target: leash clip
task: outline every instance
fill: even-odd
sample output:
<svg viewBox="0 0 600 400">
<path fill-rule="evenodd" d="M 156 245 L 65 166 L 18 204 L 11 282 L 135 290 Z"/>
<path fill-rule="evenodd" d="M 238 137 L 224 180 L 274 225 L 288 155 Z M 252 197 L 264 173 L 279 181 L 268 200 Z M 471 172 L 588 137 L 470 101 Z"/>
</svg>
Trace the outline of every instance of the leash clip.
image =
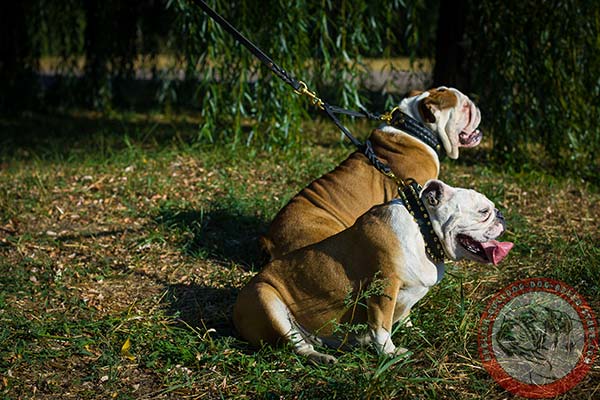
<svg viewBox="0 0 600 400">
<path fill-rule="evenodd" d="M 389 124 L 390 124 L 393 118 L 393 113 L 399 109 L 399 106 L 396 106 L 391 110 L 379 116 L 379 119 Z"/>
<path fill-rule="evenodd" d="M 313 92 L 309 90 L 306 84 L 302 81 L 298 81 L 301 87 L 298 89 L 294 89 L 294 92 L 299 95 L 304 95 L 310 98 L 313 104 L 322 110 L 324 110 L 325 109 L 324 102 Z"/>
<path fill-rule="evenodd" d="M 400 190 L 405 187 L 408 186 L 412 181 L 412 179 L 409 179 L 409 183 L 408 184 L 401 178 L 397 177 L 394 173 L 391 169 L 388 171 L 381 171 L 384 175 L 391 179 L 395 181 L 399 188 L 397 189 Z"/>
</svg>

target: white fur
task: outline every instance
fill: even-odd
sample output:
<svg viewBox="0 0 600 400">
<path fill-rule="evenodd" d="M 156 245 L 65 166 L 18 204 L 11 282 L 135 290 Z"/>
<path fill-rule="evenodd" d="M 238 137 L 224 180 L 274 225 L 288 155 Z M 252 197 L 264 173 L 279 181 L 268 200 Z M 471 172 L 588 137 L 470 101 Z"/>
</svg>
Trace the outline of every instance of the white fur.
<svg viewBox="0 0 600 400">
<path fill-rule="evenodd" d="M 431 94 L 427 90 L 417 96 L 403 99 L 399 106 L 400 110 L 429 127 L 433 131 L 437 133 L 447 154 L 452 158 L 454 151 L 449 135 L 451 135 L 452 131 L 448 132 L 447 125 L 448 121 L 450 118 L 450 113 L 448 112 L 453 110 L 445 110 L 442 112 L 435 113 L 436 121 L 437 122 L 431 123 L 424 122 L 418 109 L 419 103 Z M 455 92 L 459 91 L 453 91 L 460 102 L 460 96 Z M 439 160 L 438 162 L 438 173 L 439 171 Z M 431 152 L 435 152 L 431 148 Z"/>
<path fill-rule="evenodd" d="M 414 287 L 431 287 L 436 283 L 438 274 L 435 264 L 430 261 L 425 251 L 425 243 L 417 224 L 405 207 L 401 204 L 391 204 L 390 209 L 391 216 L 390 223 L 393 231 L 397 237 L 401 247 L 403 257 L 403 261 L 399 263 L 400 268 L 397 272 L 400 278 L 407 286 Z"/>
<path fill-rule="evenodd" d="M 380 328 L 376 330 L 372 329 L 370 333 L 371 340 L 375 347 L 378 353 L 388 354 L 392 354 L 395 352 L 396 348 L 392 341 L 390 332 L 383 328 Z"/>
<path fill-rule="evenodd" d="M 453 159 L 458 158 L 460 145 L 459 140 L 459 136 L 462 130 L 466 129 L 471 131 L 476 129 L 480 122 L 481 118 L 480 111 L 468 97 L 458 90 L 441 86 L 437 89 L 445 89 L 453 93 L 457 98 L 457 106 L 450 109 L 438 110 L 434 110 L 434 115 L 437 120 L 433 123 L 428 123 L 423 121 L 418 108 L 421 101 L 431 94 L 427 91 L 415 96 L 403 99 L 399 105 L 399 109 L 411 117 L 425 124 L 428 128 L 437 133 L 448 156 Z M 402 132 L 391 127 L 391 130 L 387 130 L 387 126 L 385 125 L 379 129 L 389 132 Z M 468 116 L 463 106 L 466 104 L 471 116 L 471 120 L 467 127 Z M 439 162 L 436 155 L 435 159 L 438 164 L 438 172 L 439 170 Z"/>
<path fill-rule="evenodd" d="M 482 194 L 470 189 L 454 188 L 440 181 L 436 181 L 444 187 L 444 194 L 438 205 L 434 206 L 423 202 L 430 216 L 433 230 L 440 240 L 447 256 L 455 261 L 464 258 L 470 258 L 468 253 L 458 244 L 456 238 L 458 234 L 467 234 L 477 241 L 484 242 L 497 237 L 504 231 L 503 225 L 496 217 L 494 203 Z M 488 208 L 490 213 L 487 217 L 483 216 L 480 211 Z M 431 180 L 423 186 L 425 192 Z"/>
<path fill-rule="evenodd" d="M 333 356 L 318 352 L 314 348 L 313 343 L 322 344 L 320 340 L 316 336 L 308 334 L 305 330 L 301 328 L 293 318 L 291 312 L 285 303 L 278 297 L 270 306 L 275 321 L 280 324 L 279 328 L 281 332 L 286 332 L 286 338 L 292 345 L 297 354 L 303 355 L 320 363 L 333 363 L 337 360 Z"/>
</svg>

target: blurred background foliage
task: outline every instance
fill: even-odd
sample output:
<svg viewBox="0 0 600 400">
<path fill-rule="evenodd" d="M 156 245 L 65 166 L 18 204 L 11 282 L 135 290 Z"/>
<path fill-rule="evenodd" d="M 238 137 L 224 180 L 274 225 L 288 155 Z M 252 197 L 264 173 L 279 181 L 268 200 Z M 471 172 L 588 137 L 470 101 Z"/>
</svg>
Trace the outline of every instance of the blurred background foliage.
<svg viewBox="0 0 600 400">
<path fill-rule="evenodd" d="M 534 1 L 411 0 L 369 1 L 326 0 L 286 2 L 278 0 L 232 2 L 213 0 L 208 3 L 288 71 L 333 104 L 355 108 L 359 103 L 380 112 L 397 102 L 407 90 L 421 86 L 449 85 L 474 95 L 484 114 L 483 128 L 494 138 L 494 157 L 519 169 L 534 157 L 546 160 L 544 165 L 598 180 L 600 137 L 600 3 L 594 0 Z M 71 107 L 102 109 L 156 109 L 168 112 L 191 110 L 202 115 L 197 140 L 266 149 L 293 148 L 302 142 L 301 122 L 318 114 L 212 21 L 190 0 L 108 0 L 101 2 L 81 0 L 28 0 L 3 3 L 0 15 L 0 110 L 8 114 L 21 110 L 53 111 Z M 422 78 L 411 81 L 401 69 L 410 69 Z"/>
<path fill-rule="evenodd" d="M 473 64 L 471 84 L 472 90 L 481 96 L 481 104 L 486 114 L 486 120 L 493 128 L 496 153 L 518 164 L 527 161 L 532 149 L 542 151 L 561 169 L 577 171 L 598 181 L 600 173 L 599 160 L 600 140 L 600 2 L 592 0 L 536 1 L 507 0 L 498 5 L 490 1 L 474 2 L 468 25 L 469 51 L 472 56 L 469 61 Z"/>
</svg>

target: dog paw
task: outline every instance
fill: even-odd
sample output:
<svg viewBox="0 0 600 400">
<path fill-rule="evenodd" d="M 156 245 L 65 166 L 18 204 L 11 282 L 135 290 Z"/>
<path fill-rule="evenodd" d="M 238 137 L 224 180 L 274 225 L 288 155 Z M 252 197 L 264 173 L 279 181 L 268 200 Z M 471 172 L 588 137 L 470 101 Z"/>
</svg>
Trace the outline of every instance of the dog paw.
<svg viewBox="0 0 600 400">
<path fill-rule="evenodd" d="M 336 363 L 337 362 L 337 358 L 333 356 L 321 353 L 314 352 L 316 353 L 309 355 L 309 359 L 316 364 L 323 365 L 332 365 Z"/>
<path fill-rule="evenodd" d="M 401 347 L 396 347 L 396 348 L 393 353 L 389 354 L 394 357 L 402 355 L 408 352 L 408 349 Z"/>
</svg>

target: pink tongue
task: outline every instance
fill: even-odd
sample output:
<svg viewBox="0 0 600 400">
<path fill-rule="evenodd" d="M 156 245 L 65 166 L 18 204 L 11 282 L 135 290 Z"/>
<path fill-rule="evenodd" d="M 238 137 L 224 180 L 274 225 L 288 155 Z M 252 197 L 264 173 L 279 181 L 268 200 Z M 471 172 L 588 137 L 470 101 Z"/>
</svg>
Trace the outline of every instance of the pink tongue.
<svg viewBox="0 0 600 400">
<path fill-rule="evenodd" d="M 499 242 L 495 240 L 491 240 L 481 244 L 488 258 L 495 266 L 502 261 L 512 248 L 514 244 L 511 242 Z"/>
</svg>

